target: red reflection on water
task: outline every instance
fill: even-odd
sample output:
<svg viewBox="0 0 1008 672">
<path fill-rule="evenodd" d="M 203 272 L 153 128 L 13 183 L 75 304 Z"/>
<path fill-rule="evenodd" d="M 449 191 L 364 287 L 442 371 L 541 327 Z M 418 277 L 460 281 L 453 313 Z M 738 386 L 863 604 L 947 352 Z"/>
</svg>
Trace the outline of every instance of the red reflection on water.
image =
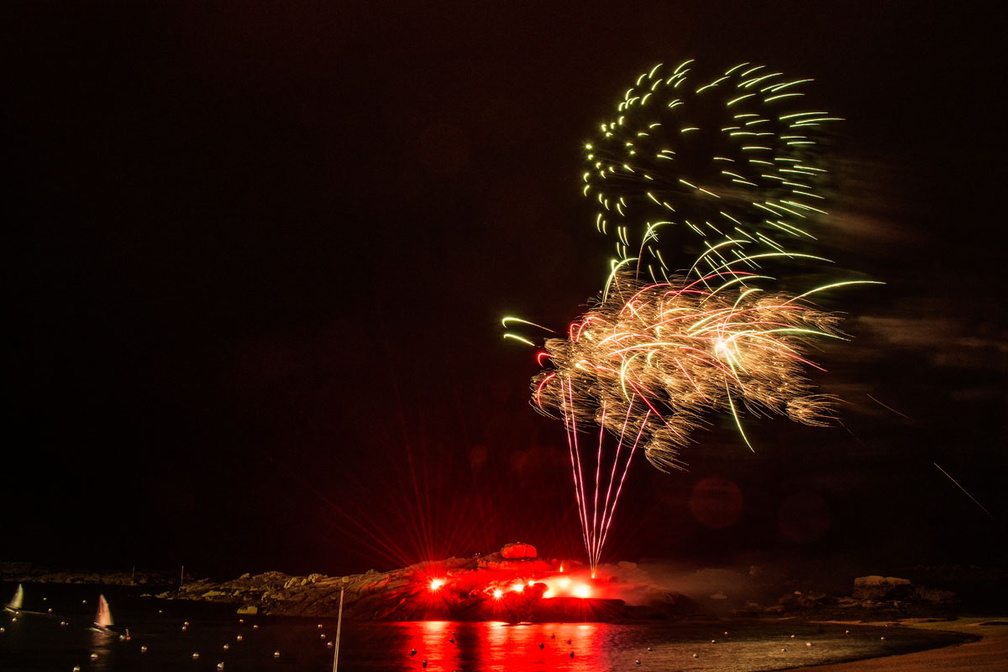
<svg viewBox="0 0 1008 672">
<path fill-rule="evenodd" d="M 611 624 L 583 623 L 508 624 L 501 622 L 477 622 L 425 621 L 401 624 L 406 632 L 401 653 L 404 670 L 424 670 L 437 670 L 476 669 L 486 672 L 544 672 L 558 670 L 573 672 L 593 672 L 598 669 L 613 633 Z"/>
<path fill-rule="evenodd" d="M 405 669 L 421 669 L 425 667 L 432 670 L 453 670 L 461 668 L 461 657 L 455 630 L 461 624 L 448 621 L 422 621 L 406 624 L 408 636 L 404 640 L 406 647 L 402 658 L 411 662 Z"/>
</svg>

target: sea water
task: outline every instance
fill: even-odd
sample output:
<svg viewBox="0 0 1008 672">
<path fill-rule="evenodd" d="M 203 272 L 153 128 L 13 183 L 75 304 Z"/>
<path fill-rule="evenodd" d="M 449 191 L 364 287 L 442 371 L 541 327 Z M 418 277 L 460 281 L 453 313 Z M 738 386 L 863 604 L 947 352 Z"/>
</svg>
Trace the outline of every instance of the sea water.
<svg viewBox="0 0 1008 672">
<path fill-rule="evenodd" d="M 959 642 L 959 636 L 907 629 L 808 623 L 786 620 L 733 622 L 718 620 L 617 623 L 543 623 L 510 625 L 498 622 L 460 622 L 438 621 L 383 623 L 342 622 L 337 653 L 337 619 L 240 616 L 230 607 L 140 597 L 133 591 L 111 588 L 105 589 L 116 623 L 111 634 L 90 630 L 99 590 L 92 586 L 26 586 L 25 613 L 0 617 L 0 670 L 7 672 L 46 672 L 213 671 L 327 672 L 335 668 L 347 672 L 454 671 L 537 671 L 602 672 L 610 670 L 725 672 L 758 672 L 900 653 Z"/>
</svg>

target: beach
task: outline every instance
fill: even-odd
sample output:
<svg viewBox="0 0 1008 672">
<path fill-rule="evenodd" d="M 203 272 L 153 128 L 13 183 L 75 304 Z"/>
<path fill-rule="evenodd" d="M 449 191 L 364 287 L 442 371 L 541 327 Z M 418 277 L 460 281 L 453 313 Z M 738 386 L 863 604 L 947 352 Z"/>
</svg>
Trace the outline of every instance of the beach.
<svg viewBox="0 0 1008 672">
<path fill-rule="evenodd" d="M 815 666 L 816 672 L 931 672 L 936 671 L 1005 672 L 1008 668 L 1008 618 L 981 617 L 961 617 L 950 621 L 933 622 L 921 621 L 900 622 L 898 625 L 931 630 L 940 630 L 977 635 L 983 638 L 978 641 L 901 655 L 882 657 L 850 662 Z M 886 625 L 883 623 L 875 623 L 871 625 Z"/>
</svg>

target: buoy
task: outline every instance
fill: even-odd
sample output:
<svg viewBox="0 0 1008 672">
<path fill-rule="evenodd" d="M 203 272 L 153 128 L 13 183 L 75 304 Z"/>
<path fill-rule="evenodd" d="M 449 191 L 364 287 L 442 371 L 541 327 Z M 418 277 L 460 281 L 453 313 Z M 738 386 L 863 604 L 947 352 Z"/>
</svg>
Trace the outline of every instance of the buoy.
<svg viewBox="0 0 1008 672">
<path fill-rule="evenodd" d="M 91 653 L 90 655 L 90 659 L 93 661 L 98 659 L 98 657 L 99 657 L 97 653 Z"/>
<path fill-rule="evenodd" d="M 641 662 L 638 658 L 636 661 L 635 659 L 635 664 L 638 665 L 642 664 L 641 663 Z"/>
<path fill-rule="evenodd" d="M 422 667 L 425 668 L 427 667 L 427 660 L 423 660 L 422 663 Z"/>
<path fill-rule="evenodd" d="M 236 641 L 240 642 L 244 638 L 240 634 L 236 636 Z"/>
<path fill-rule="evenodd" d="M 198 652 L 194 652 L 191 657 L 195 660 L 199 659 L 200 654 Z"/>
<path fill-rule="evenodd" d="M 575 652 L 570 652 L 570 658 L 572 658 L 573 659 L 575 654 L 573 653 Z"/>
<path fill-rule="evenodd" d="M 274 658 L 276 659 L 280 658 L 280 652 L 279 650 L 274 652 Z"/>
<path fill-rule="evenodd" d="M 224 644 L 223 646 L 223 650 L 226 651 L 230 650 L 229 649 L 229 644 Z"/>
<path fill-rule="evenodd" d="M 72 669 L 73 669 L 73 672 L 80 672 L 81 669 L 80 666 L 75 665 Z"/>
<path fill-rule="evenodd" d="M 694 659 L 698 659 L 700 657 L 698 653 L 694 653 L 692 656 Z"/>
<path fill-rule="evenodd" d="M 544 649 L 544 643 L 541 642 L 539 645 L 539 647 L 541 650 Z"/>
<path fill-rule="evenodd" d="M 806 647 L 812 647 L 812 643 L 811 642 L 807 642 L 805 643 Z"/>
<path fill-rule="evenodd" d="M 320 633 L 320 639 L 326 639 L 326 637 L 325 633 Z"/>
<path fill-rule="evenodd" d="M 411 651 L 410 655 L 412 656 L 416 655 L 417 651 L 414 647 Z"/>
<path fill-rule="evenodd" d="M 140 647 L 140 652 L 142 653 L 146 653 L 147 651 L 148 650 L 146 645 L 144 645 Z"/>
<path fill-rule="evenodd" d="M 217 670 L 219 671 L 224 669 L 224 664 L 223 662 L 219 662 L 216 667 Z"/>
<path fill-rule="evenodd" d="M 332 649 L 333 647 L 333 642 L 329 641 L 331 642 L 327 642 L 326 645 L 327 649 Z"/>
<path fill-rule="evenodd" d="M 653 651 L 652 647 L 648 647 L 647 650 L 649 652 Z"/>
</svg>

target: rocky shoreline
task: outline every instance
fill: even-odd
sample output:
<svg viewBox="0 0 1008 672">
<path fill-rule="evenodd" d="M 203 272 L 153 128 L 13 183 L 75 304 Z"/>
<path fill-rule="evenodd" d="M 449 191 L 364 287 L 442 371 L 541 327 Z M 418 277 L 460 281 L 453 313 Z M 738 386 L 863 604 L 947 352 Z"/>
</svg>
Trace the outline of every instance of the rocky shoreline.
<svg viewBox="0 0 1008 672">
<path fill-rule="evenodd" d="M 312 575 L 294 576 L 277 571 L 243 575 L 230 580 L 192 579 L 162 572 L 48 572 L 27 567 L 0 563 L 0 579 L 9 582 L 87 584 L 136 587 L 156 598 L 233 605 L 237 613 L 279 616 L 336 617 L 342 597 L 344 618 L 363 620 L 404 621 L 408 620 L 611 621 L 715 616 L 740 618 L 785 617 L 831 620 L 873 620 L 913 617 L 953 617 L 960 606 L 959 596 L 951 590 L 922 586 L 900 577 L 866 576 L 854 578 L 850 593 L 839 595 L 807 590 L 794 590 L 767 597 L 768 589 L 757 599 L 745 599 L 746 591 L 724 570 L 708 583 L 687 588 L 688 582 L 656 579 L 631 562 L 601 568 L 591 597 L 550 596 L 550 584 L 558 577 L 585 575 L 584 569 L 564 562 L 531 556 L 509 557 L 506 549 L 484 556 L 427 562 L 385 572 L 373 571 L 345 576 Z"/>
</svg>

